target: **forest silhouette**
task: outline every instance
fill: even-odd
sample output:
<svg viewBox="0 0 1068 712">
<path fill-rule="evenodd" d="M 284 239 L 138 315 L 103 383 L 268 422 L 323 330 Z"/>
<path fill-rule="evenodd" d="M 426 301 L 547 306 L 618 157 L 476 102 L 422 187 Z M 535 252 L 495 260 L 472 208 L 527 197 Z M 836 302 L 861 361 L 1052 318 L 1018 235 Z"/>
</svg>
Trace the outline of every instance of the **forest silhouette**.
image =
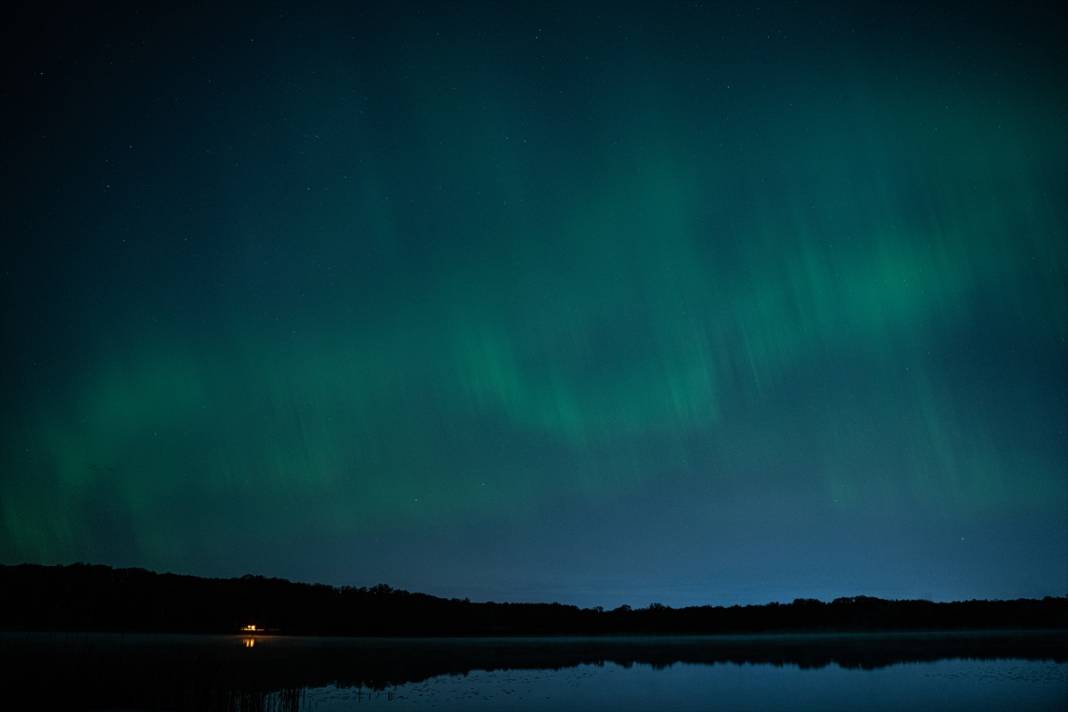
<svg viewBox="0 0 1068 712">
<path fill-rule="evenodd" d="M 830 602 L 808 599 L 758 605 L 670 607 L 654 603 L 641 609 L 624 606 L 610 610 L 552 603 L 508 603 L 480 602 L 408 592 L 381 585 L 370 587 L 338 587 L 250 575 L 227 579 L 156 573 L 142 569 L 77 564 L 66 566 L 0 565 L 0 630 L 207 633 L 235 633 L 248 624 L 269 632 L 308 635 L 393 636 L 652 635 L 806 632 L 1068 629 L 1068 597 L 1033 599 L 934 602 L 922 600 L 887 600 L 864 596 L 841 597 Z"/>
</svg>

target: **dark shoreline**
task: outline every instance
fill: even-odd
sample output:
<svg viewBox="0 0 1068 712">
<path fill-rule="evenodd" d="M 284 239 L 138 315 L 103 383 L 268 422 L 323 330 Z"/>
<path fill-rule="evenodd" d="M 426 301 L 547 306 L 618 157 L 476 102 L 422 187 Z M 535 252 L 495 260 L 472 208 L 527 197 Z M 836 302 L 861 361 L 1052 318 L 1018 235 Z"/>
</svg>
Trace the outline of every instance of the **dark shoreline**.
<svg viewBox="0 0 1068 712">
<path fill-rule="evenodd" d="M 986 629 L 963 629 L 768 631 L 753 633 L 611 633 L 589 634 L 498 635 L 347 635 L 270 632 L 201 632 L 98 630 L 54 630 L 0 629 L 0 640 L 69 639 L 87 638 L 98 639 L 113 638 L 132 641 L 147 640 L 197 641 L 208 640 L 307 641 L 320 642 L 324 645 L 375 644 L 405 645 L 412 644 L 501 643 L 516 646 L 534 643 L 549 643 L 555 645 L 602 643 L 632 645 L 636 643 L 679 642 L 726 644 L 735 642 L 764 643 L 799 641 L 843 641 L 857 640 L 868 642 L 899 640 L 917 642 L 927 639 L 962 639 L 1038 638 L 1063 639 L 1068 646 L 1068 628 L 990 628 Z"/>
<path fill-rule="evenodd" d="M 325 586 L 252 576 L 230 579 L 214 579 L 79 564 L 70 566 L 0 565 L 0 630 L 231 634 L 250 624 L 267 631 L 293 635 L 374 637 L 464 637 L 710 635 L 905 633 L 965 631 L 1068 630 L 1068 598 L 957 601 L 887 600 L 863 596 L 842 597 L 830 602 L 807 599 L 761 605 L 669 607 L 656 604 L 636 609 L 625 606 L 610 610 L 549 603 L 495 603 L 443 598 L 394 589 L 384 585 L 367 588 Z"/>
<path fill-rule="evenodd" d="M 368 638 L 259 636 L 251 647 L 241 635 L 90 633 L 0 633 L 0 663 L 11 683 L 5 689 L 5 702 L 33 701 L 41 690 L 49 690 L 52 705 L 89 708 L 190 709 L 260 709 L 269 695 L 298 701 L 302 690 L 333 685 L 341 688 L 380 691 L 441 676 L 464 676 L 476 671 L 557 671 L 584 665 L 650 666 L 661 670 L 677 664 L 792 667 L 815 671 L 833 666 L 848 670 L 869 671 L 907 663 L 928 663 L 950 659 L 986 661 L 1005 660 L 1068 663 L 1068 631 L 957 631 L 946 633 L 896 633 L 800 634 L 745 636 L 624 636 L 514 638 Z"/>
</svg>

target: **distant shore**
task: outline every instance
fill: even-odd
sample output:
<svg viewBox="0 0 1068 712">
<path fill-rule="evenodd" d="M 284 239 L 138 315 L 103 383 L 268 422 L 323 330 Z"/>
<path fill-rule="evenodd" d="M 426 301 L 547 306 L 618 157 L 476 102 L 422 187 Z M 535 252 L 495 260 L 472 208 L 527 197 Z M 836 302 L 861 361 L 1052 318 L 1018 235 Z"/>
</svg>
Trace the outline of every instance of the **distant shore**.
<svg viewBox="0 0 1068 712">
<path fill-rule="evenodd" d="M 470 637 L 815 634 L 877 632 L 914 634 L 969 631 L 1005 631 L 1068 630 L 1068 596 L 1032 599 L 935 602 L 920 600 L 887 600 L 863 596 L 841 597 L 829 602 L 807 599 L 761 605 L 668 607 L 656 604 L 643 608 L 583 608 L 555 603 L 499 603 L 449 599 L 399 590 L 383 585 L 367 588 L 337 587 L 253 576 L 228 579 L 214 579 L 94 565 L 44 566 L 28 565 L 0 566 L 0 631 L 191 633 L 262 635 L 269 634 L 374 637 Z"/>
</svg>

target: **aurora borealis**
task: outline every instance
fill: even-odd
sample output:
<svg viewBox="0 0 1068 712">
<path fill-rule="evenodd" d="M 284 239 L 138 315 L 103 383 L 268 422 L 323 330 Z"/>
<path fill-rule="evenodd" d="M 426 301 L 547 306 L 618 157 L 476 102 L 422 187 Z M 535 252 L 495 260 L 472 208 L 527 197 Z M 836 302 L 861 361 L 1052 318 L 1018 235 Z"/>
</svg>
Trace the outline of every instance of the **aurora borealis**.
<svg viewBox="0 0 1068 712">
<path fill-rule="evenodd" d="M 210 575 L 256 573 L 341 584 L 379 583 L 474 599 L 559 600 L 589 605 L 755 601 L 859 594 L 945 598 L 1063 595 L 1068 587 L 1068 109 L 1064 19 L 1049 9 L 810 4 L 758 7 L 654 3 L 325 4 L 316 10 L 269 2 L 258 10 L 24 10 L 11 22 L 4 99 L 16 115 L 5 130 L 2 425 L 0 433 L 0 562 L 89 561 Z"/>
</svg>

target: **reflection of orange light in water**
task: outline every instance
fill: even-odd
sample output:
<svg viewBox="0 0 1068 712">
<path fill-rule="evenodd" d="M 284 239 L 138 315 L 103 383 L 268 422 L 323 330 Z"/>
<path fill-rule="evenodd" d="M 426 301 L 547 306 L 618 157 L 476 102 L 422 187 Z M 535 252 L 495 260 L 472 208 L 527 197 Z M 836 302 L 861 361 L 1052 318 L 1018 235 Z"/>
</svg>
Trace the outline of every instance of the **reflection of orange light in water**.
<svg viewBox="0 0 1068 712">
<path fill-rule="evenodd" d="M 256 642 L 254 638 L 244 638 L 243 641 L 244 647 L 249 648 L 253 648 Z"/>
</svg>

